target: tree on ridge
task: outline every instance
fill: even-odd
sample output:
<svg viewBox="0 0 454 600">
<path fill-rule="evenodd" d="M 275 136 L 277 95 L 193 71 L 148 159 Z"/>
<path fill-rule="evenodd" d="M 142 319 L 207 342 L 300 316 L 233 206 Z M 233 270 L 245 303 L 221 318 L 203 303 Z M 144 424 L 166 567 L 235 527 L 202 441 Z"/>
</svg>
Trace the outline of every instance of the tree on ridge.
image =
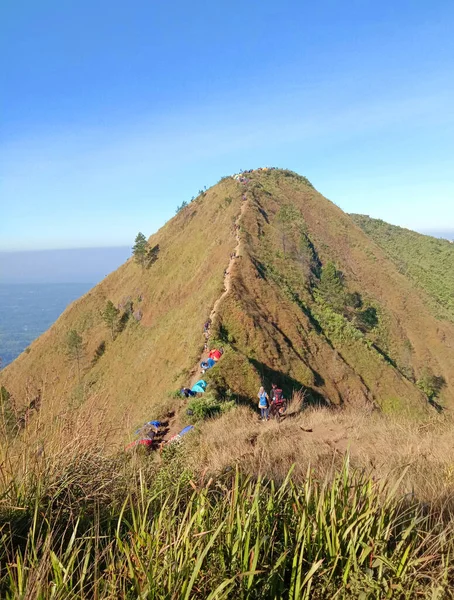
<svg viewBox="0 0 454 600">
<path fill-rule="evenodd" d="M 147 240 L 143 233 L 139 232 L 136 237 L 134 245 L 132 251 L 135 261 L 143 268 L 145 267 L 148 253 L 149 249 L 149 245 Z"/>
<path fill-rule="evenodd" d="M 102 314 L 102 317 L 104 321 L 109 328 L 111 333 L 111 339 L 114 340 L 115 338 L 115 334 L 117 330 L 119 319 L 119 309 L 115 307 L 115 306 L 111 300 L 108 300 L 105 308 Z"/>
<path fill-rule="evenodd" d="M 80 334 L 75 330 L 73 329 L 68 332 L 66 341 L 67 343 L 67 355 L 70 360 L 76 363 L 77 367 L 78 379 L 79 385 L 81 378 L 80 367 L 80 363 L 83 356 L 84 348 L 83 340 Z"/>
</svg>

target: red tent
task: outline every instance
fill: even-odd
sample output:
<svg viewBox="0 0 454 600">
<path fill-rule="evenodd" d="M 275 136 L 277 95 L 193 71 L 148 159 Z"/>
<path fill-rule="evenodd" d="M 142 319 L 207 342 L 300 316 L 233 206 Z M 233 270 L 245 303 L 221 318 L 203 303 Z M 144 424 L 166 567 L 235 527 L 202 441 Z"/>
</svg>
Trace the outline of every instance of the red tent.
<svg viewBox="0 0 454 600">
<path fill-rule="evenodd" d="M 211 358 L 216 361 L 217 361 L 221 358 L 222 354 L 218 349 L 212 349 L 209 353 L 209 358 Z"/>
</svg>

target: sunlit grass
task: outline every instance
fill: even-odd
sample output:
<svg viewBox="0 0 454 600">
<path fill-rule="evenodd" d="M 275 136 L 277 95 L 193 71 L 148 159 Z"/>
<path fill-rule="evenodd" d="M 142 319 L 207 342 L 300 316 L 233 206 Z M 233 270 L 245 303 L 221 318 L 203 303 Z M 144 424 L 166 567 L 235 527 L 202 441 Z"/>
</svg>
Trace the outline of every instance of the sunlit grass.
<svg viewBox="0 0 454 600">
<path fill-rule="evenodd" d="M 118 456 L 107 459 L 95 447 L 77 446 L 59 463 L 59 470 L 37 470 L 32 464 L 19 481 L 3 462 L 2 471 L 0 518 L 1 527 L 0 590 L 2 598 L 291 598 L 448 598 L 453 574 L 450 558 L 454 550 L 452 522 L 446 515 L 442 518 L 437 509 L 398 494 L 399 480 L 392 487 L 350 467 L 348 456 L 336 475 L 319 480 L 310 468 L 301 483 L 295 480 L 291 469 L 280 484 L 261 476 L 245 476 L 240 469 L 230 469 L 216 477 L 192 476 L 184 467 L 184 447 L 156 471 L 148 458 Z"/>
</svg>

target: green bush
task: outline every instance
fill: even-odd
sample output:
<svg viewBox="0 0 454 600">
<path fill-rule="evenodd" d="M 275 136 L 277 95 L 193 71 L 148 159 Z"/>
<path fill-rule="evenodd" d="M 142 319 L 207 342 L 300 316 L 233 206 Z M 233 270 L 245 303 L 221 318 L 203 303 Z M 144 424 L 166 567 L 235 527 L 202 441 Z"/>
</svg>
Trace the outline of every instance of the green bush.
<svg viewBox="0 0 454 600">
<path fill-rule="evenodd" d="M 191 421 L 195 422 L 218 416 L 226 412 L 235 406 L 235 401 L 229 401 L 219 400 L 213 393 L 207 392 L 203 396 L 192 399 L 188 404 L 188 411 L 193 414 L 189 414 Z"/>
<path fill-rule="evenodd" d="M 327 332 L 328 336 L 340 342 L 350 342 L 356 340 L 361 340 L 365 341 L 364 334 L 351 324 L 346 317 L 338 313 L 330 306 L 320 299 L 316 307 L 312 309 L 312 313 L 323 330 Z"/>
<path fill-rule="evenodd" d="M 378 325 L 379 321 L 377 311 L 375 307 L 369 307 L 364 310 L 356 313 L 356 322 L 358 327 L 361 331 L 365 332 L 369 331 L 373 329 Z"/>
<path fill-rule="evenodd" d="M 441 391 L 446 384 L 446 382 L 444 378 L 440 376 L 435 376 L 429 369 L 425 369 L 422 374 L 421 378 L 416 383 L 417 387 L 426 395 L 429 400 L 433 400 L 439 397 Z"/>
</svg>

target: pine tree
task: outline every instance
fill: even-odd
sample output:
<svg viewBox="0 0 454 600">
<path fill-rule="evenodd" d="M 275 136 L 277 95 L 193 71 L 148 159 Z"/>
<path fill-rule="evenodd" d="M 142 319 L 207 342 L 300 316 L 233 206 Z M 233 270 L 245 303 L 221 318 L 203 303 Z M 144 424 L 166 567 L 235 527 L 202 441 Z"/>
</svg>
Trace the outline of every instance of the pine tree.
<svg viewBox="0 0 454 600">
<path fill-rule="evenodd" d="M 149 249 L 149 245 L 143 233 L 139 232 L 135 239 L 135 243 L 132 249 L 132 252 L 135 260 L 143 269 L 146 264 L 147 256 Z"/>
<path fill-rule="evenodd" d="M 186 207 L 188 204 L 188 202 L 187 201 L 183 201 L 181 205 L 177 206 L 176 210 L 176 214 Z"/>
<path fill-rule="evenodd" d="M 102 314 L 102 318 L 110 329 L 111 335 L 112 340 L 114 340 L 116 331 L 117 331 L 119 319 L 119 309 L 117 309 L 111 300 L 108 300 L 105 308 Z"/>
<path fill-rule="evenodd" d="M 70 330 L 67 335 L 67 354 L 68 358 L 76 363 L 77 366 L 78 380 L 80 384 L 80 363 L 83 356 L 84 348 L 83 340 L 76 330 Z"/>
</svg>

